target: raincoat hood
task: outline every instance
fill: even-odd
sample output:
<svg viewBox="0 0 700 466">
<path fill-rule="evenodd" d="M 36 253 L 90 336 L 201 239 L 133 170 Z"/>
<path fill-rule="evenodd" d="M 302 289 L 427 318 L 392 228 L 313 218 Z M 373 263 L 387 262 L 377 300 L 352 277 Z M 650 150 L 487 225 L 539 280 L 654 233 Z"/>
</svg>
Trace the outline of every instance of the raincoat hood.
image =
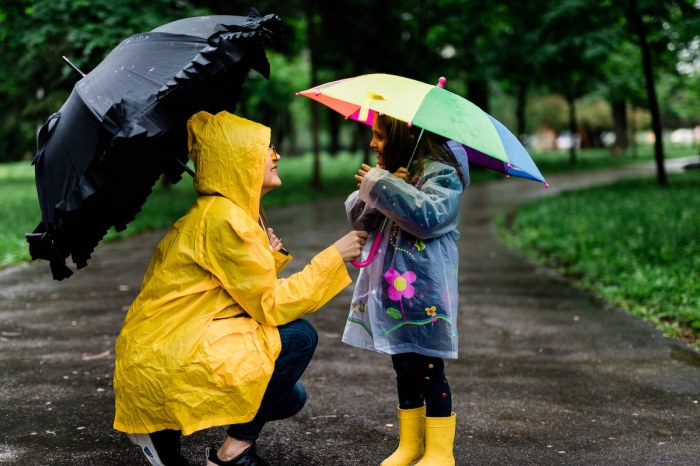
<svg viewBox="0 0 700 466">
<path fill-rule="evenodd" d="M 192 116 L 188 122 L 188 145 L 190 156 L 195 166 L 194 188 L 199 195 L 220 195 L 235 203 L 253 218 L 257 219 L 259 210 L 264 173 L 271 136 L 271 129 L 261 124 L 223 111 L 215 115 L 202 111 Z"/>
</svg>

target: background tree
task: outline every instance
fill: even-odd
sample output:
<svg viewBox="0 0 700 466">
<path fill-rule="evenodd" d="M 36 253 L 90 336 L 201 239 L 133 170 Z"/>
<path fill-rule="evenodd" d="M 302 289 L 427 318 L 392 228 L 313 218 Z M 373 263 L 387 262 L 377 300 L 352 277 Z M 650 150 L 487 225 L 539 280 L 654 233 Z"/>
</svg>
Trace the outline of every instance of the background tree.
<svg viewBox="0 0 700 466">
<path fill-rule="evenodd" d="M 576 113 L 576 101 L 593 90 L 597 82 L 603 78 L 601 68 L 610 49 L 606 46 L 606 34 L 604 26 L 600 25 L 596 4 L 583 0 L 564 0 L 551 2 L 548 10 L 543 13 L 542 32 L 543 44 L 535 59 L 539 67 L 539 75 L 543 77 L 549 89 L 563 96 L 567 100 L 569 116 L 569 132 L 572 139 L 570 149 L 570 162 L 575 165 L 577 159 L 577 136 L 579 132 Z"/>
<path fill-rule="evenodd" d="M 432 24 L 427 39 L 430 46 L 442 59 L 440 74 L 448 77 L 447 87 L 452 91 L 463 95 L 486 112 L 490 112 L 490 83 L 494 75 L 494 64 L 498 62 L 493 40 L 497 34 L 500 24 L 501 7 L 495 2 L 480 0 L 463 1 L 455 0 L 441 0 L 437 2 L 441 19 Z"/>
<path fill-rule="evenodd" d="M 598 83 L 598 88 L 597 92 L 610 102 L 614 126 L 615 141 L 613 147 L 613 154 L 622 154 L 629 148 L 629 131 L 628 106 L 641 107 L 645 100 L 644 79 L 640 65 L 641 61 L 639 48 L 627 38 L 623 36 L 611 46 L 612 52 L 602 64 L 602 72 L 606 79 Z M 619 23 L 616 32 L 621 33 L 623 29 Z"/>
<path fill-rule="evenodd" d="M 657 172 L 657 182 L 664 187 L 669 183 L 665 170 L 662 125 L 656 88 L 656 77 L 658 70 L 675 68 L 678 50 L 687 50 L 691 47 L 689 40 L 697 39 L 697 28 L 692 33 L 688 27 L 698 26 L 698 9 L 693 0 L 670 0 L 663 2 L 651 0 L 628 0 L 625 6 L 628 30 L 635 38 L 640 49 L 645 80 L 648 108 L 651 114 Z"/>
<path fill-rule="evenodd" d="M 532 90 L 542 88 L 546 78 L 540 72 L 535 59 L 539 52 L 543 39 L 543 12 L 547 10 L 549 0 L 531 0 L 527 2 L 514 2 L 498 6 L 498 12 L 491 30 L 489 45 L 489 49 L 493 50 L 494 76 L 506 91 L 515 97 L 516 105 L 515 113 L 516 119 L 515 134 L 524 138 L 529 129 L 526 114 L 528 96 Z"/>
<path fill-rule="evenodd" d="M 303 99 L 294 100 L 293 92 L 322 82 L 370 72 L 396 73 L 426 82 L 436 82 L 439 75 L 448 77 L 448 89 L 465 96 L 491 114 L 493 100 L 497 104 L 495 117 L 510 124 L 518 135 L 537 128 L 542 120 L 526 122 L 528 98 L 543 102 L 554 100 L 545 91 L 569 97 L 571 117 L 567 125 L 574 135 L 578 130 L 575 102 L 595 94 L 606 96 L 616 117 L 619 145 L 624 149 L 625 121 L 630 108 L 650 107 L 642 72 L 640 41 L 628 6 L 636 6 L 646 32 L 655 90 L 659 95 L 657 133 L 663 129 L 663 119 L 674 125 L 692 124 L 698 121 L 698 55 L 700 48 L 698 13 L 700 9 L 696 0 L 602 0 L 598 3 L 581 0 L 531 0 L 527 2 L 497 2 L 486 0 L 403 0 L 399 2 L 292 0 L 285 2 L 262 0 L 255 5 L 262 14 L 273 12 L 282 17 L 286 28 L 283 46 L 268 53 L 273 66 L 271 82 L 253 75 L 246 81 L 238 112 L 272 126 L 277 143 L 292 151 L 304 150 L 297 141 L 316 140 L 317 168 L 322 135 L 326 150 L 337 152 L 350 130 L 339 115 Z M 65 54 L 86 72 L 95 67 L 122 39 L 183 17 L 201 14 L 247 14 L 251 4 L 237 0 L 166 0 L 110 2 L 106 0 L 4 0 L 0 8 L 0 161 L 30 158 L 35 148 L 35 132 L 50 114 L 58 110 L 79 77 L 59 60 Z M 355 124 L 351 146 L 365 148 L 365 158 L 369 159 L 367 127 Z M 516 110 L 512 112 L 504 106 L 504 90 Z M 562 129 L 557 115 L 549 115 L 557 130 Z"/>
<path fill-rule="evenodd" d="M 147 2 L 132 0 L 113 2 L 106 0 L 83 1 L 67 0 L 20 0 L 3 6 L 0 15 L 0 84 L 0 101 L 3 111 L 0 116 L 0 162 L 15 159 L 19 153 L 25 159 L 31 155 L 36 129 L 43 124 L 48 116 L 58 110 L 67 97 L 79 76 L 61 61 L 61 55 L 67 55 L 84 73 L 97 66 L 107 53 L 129 35 L 152 29 L 165 22 L 181 17 L 195 14 L 199 11 L 184 0 L 154 0 Z"/>
<path fill-rule="evenodd" d="M 355 75 L 377 72 L 398 74 L 417 79 L 435 75 L 433 64 L 438 55 L 425 44 L 426 32 L 433 22 L 440 20 L 438 8 L 431 2 L 405 1 L 398 4 L 390 2 L 378 2 L 367 0 L 342 0 L 334 3 L 310 1 L 308 5 L 314 10 L 308 12 L 308 34 L 316 39 L 309 39 L 310 55 L 313 85 Z M 338 148 L 342 117 L 330 111 L 322 111 L 330 137 L 330 152 L 335 153 Z M 313 143 L 314 163 L 312 182 L 315 187 L 320 180 L 319 143 Z M 318 141 L 319 124 L 313 124 L 319 113 L 316 104 L 310 103 L 312 119 L 312 141 Z M 368 159 L 367 136 L 362 137 L 366 160 Z M 357 135 L 367 134 L 367 130 L 358 125 Z"/>
<path fill-rule="evenodd" d="M 642 66 L 644 73 L 649 108 L 652 118 L 652 127 L 655 137 L 654 144 L 658 183 L 663 186 L 668 184 L 667 176 L 665 171 L 662 135 L 662 128 L 655 85 L 652 52 L 646 25 L 636 0 L 628 0 L 628 8 L 627 12 L 630 23 L 636 33 L 638 44 L 641 52 L 642 62 Z"/>
</svg>

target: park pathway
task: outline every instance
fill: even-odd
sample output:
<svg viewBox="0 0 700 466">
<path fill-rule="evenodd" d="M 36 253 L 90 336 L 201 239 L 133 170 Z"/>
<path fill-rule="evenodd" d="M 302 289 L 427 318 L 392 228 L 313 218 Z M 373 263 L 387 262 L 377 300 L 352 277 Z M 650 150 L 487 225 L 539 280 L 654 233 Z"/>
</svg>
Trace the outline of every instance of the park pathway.
<svg viewBox="0 0 700 466">
<path fill-rule="evenodd" d="M 620 178 L 654 174 L 652 164 L 610 171 L 551 177 L 548 191 L 536 183 L 515 179 L 472 185 L 464 197 L 460 245 L 460 359 L 446 363 L 459 425 L 454 449 L 458 465 L 697 465 L 700 461 L 700 356 L 680 343 L 662 337 L 653 327 L 608 305 L 513 252 L 497 238 L 491 224 L 495 214 L 529 200 Z M 47 262 L 30 263 L 0 271 L 0 465 L 32 464 L 110 466 L 147 466 L 137 449 L 111 427 L 113 411 L 113 344 L 128 306 L 136 294 L 150 255 L 162 231 L 98 246 L 88 267 L 63 282 L 52 282 Z M 388 357 L 349 347 L 339 342 L 351 293 L 351 287 L 310 318 L 320 332 L 317 354 L 303 378 L 310 395 L 306 408 L 294 418 L 268 425 L 259 442 L 259 452 L 275 466 L 375 466 L 394 449 L 396 436 L 394 374 Z M 347 230 L 341 200 L 337 199 L 268 211 L 268 218 L 295 256 L 288 273 L 298 270 L 316 252 L 330 244 Z M 184 438 L 185 453 L 196 466 L 204 464 L 203 448 L 221 438 L 223 429 L 213 429 Z M 670 161 L 669 171 L 679 169 L 684 161 Z"/>
</svg>

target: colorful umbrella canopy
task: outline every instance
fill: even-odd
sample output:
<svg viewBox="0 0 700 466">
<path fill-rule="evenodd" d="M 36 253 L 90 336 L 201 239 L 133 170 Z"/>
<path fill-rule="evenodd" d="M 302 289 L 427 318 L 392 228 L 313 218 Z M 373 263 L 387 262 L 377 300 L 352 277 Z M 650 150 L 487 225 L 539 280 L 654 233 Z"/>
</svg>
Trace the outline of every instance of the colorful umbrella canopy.
<svg viewBox="0 0 700 466">
<path fill-rule="evenodd" d="M 371 125 L 375 113 L 381 113 L 461 143 L 465 146 L 470 161 L 507 174 L 547 183 L 525 148 L 515 136 L 502 124 L 465 98 L 444 89 L 445 78 L 441 78 L 437 86 L 392 74 L 368 74 L 327 83 L 296 93 L 322 103 L 347 118 Z"/>
</svg>

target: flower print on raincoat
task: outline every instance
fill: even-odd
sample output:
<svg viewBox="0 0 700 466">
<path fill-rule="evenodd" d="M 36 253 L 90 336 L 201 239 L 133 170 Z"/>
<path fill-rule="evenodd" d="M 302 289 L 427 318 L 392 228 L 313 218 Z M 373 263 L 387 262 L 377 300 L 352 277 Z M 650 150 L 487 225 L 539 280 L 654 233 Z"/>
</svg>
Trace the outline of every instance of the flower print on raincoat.
<svg viewBox="0 0 700 466">
<path fill-rule="evenodd" d="M 213 115 L 201 111 L 188 121 L 190 152 L 196 168 L 194 186 L 198 196 L 192 207 L 170 230 L 161 241 L 145 275 L 140 293 L 129 310 L 117 341 L 114 381 L 116 408 L 114 428 L 127 433 L 148 433 L 166 429 L 181 430 L 185 435 L 210 427 L 251 421 L 258 409 L 281 348 L 278 326 L 317 310 L 351 282 L 342 258 L 333 246 L 321 252 L 299 273 L 280 279 L 276 275 L 291 258 L 270 249 L 267 235 L 258 222 L 261 191 L 270 138 L 270 128 L 225 112 Z"/>
<path fill-rule="evenodd" d="M 429 160 L 425 162 L 423 172 L 414 186 L 377 167 L 372 168 L 365 176 L 358 191 L 353 192 L 345 202 L 348 219 L 354 228 L 368 231 L 373 238 L 387 217 L 382 239 L 374 259 L 368 267 L 360 269 L 342 341 L 351 345 L 388 354 L 414 352 L 429 356 L 448 358 L 457 358 L 458 264 L 457 242 L 461 194 L 469 182 L 467 155 L 460 144 L 451 141 L 447 143 L 461 164 L 462 180 L 454 168 L 437 161 Z M 366 249 L 372 245 L 369 240 Z"/>
</svg>

